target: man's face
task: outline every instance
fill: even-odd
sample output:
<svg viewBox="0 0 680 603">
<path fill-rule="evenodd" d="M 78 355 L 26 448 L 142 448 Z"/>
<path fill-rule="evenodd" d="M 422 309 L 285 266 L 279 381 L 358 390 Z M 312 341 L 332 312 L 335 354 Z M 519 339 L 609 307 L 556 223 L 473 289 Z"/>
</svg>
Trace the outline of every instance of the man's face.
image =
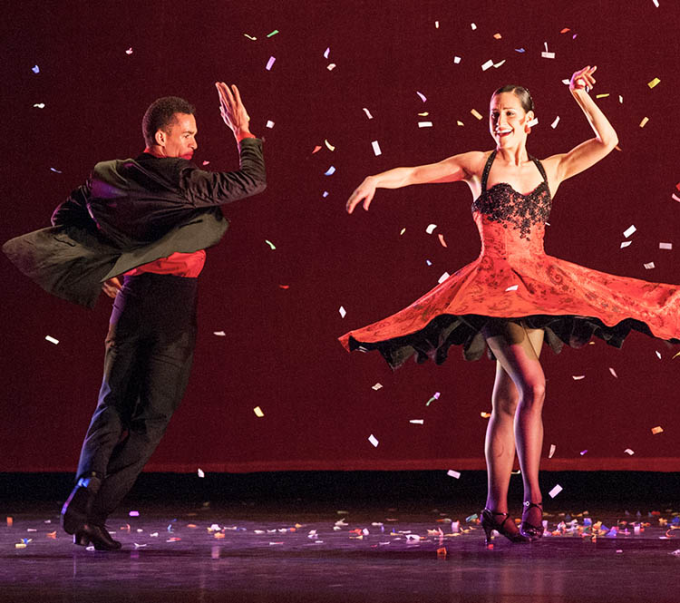
<svg viewBox="0 0 680 603">
<path fill-rule="evenodd" d="M 165 157 L 181 157 L 187 159 L 191 159 L 194 152 L 198 146 L 196 141 L 197 127 L 195 118 L 192 114 L 179 113 L 175 113 L 173 122 L 164 130 L 160 130 L 157 134 L 157 143 L 163 148 Z"/>
</svg>

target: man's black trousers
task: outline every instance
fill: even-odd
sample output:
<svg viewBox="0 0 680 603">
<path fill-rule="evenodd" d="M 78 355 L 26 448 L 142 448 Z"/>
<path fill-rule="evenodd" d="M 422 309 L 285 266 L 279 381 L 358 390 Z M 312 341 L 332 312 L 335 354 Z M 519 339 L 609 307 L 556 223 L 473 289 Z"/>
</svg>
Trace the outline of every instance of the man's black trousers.
<svg viewBox="0 0 680 603">
<path fill-rule="evenodd" d="M 82 447 L 77 477 L 98 476 L 103 482 L 94 502 L 92 516 L 94 522 L 102 522 L 119 504 L 130 489 L 160 441 L 184 394 L 191 370 L 196 334 L 196 305 L 197 279 L 149 273 L 125 277 L 123 289 L 116 296 L 106 343 L 104 374 L 97 405 Z"/>
</svg>

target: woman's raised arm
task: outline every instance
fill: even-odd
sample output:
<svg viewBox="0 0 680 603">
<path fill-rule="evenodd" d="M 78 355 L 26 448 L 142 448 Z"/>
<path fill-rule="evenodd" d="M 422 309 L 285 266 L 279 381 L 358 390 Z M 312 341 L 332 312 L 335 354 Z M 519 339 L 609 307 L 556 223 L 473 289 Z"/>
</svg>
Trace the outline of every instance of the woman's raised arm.
<svg viewBox="0 0 680 603">
<path fill-rule="evenodd" d="M 363 203 L 363 208 L 367 211 L 377 188 L 383 188 L 394 189 L 416 184 L 453 182 L 467 179 L 471 175 L 470 165 L 483 153 L 477 152 L 469 152 L 450 157 L 442 161 L 436 163 L 412 167 L 398 167 L 373 176 L 368 176 L 351 195 L 346 204 L 347 212 L 351 214 L 358 203 Z"/>
<path fill-rule="evenodd" d="M 606 117 L 585 89 L 592 88 L 595 83 L 593 74 L 597 68 L 589 66 L 573 74 L 570 84 L 570 91 L 586 116 L 596 136 L 580 144 L 567 153 L 555 155 L 546 159 L 546 163 L 554 164 L 554 184 L 555 188 L 563 181 L 591 167 L 610 153 L 618 143 L 618 135 Z"/>
</svg>

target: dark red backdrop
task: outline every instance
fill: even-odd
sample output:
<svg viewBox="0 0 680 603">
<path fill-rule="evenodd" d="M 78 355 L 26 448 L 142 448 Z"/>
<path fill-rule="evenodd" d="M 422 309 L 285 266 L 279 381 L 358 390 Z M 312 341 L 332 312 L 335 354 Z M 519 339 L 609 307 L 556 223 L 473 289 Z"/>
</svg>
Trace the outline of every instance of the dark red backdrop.
<svg viewBox="0 0 680 603">
<path fill-rule="evenodd" d="M 501 84 L 519 82 L 533 90 L 540 122 L 531 137 L 531 151 L 540 157 L 569 149 L 592 134 L 562 80 L 589 63 L 599 65 L 597 93 L 610 93 L 598 101 L 617 129 L 622 150 L 560 188 L 550 221 L 547 252 L 600 270 L 666 282 L 680 282 L 680 204 L 671 197 L 680 178 L 676 156 L 678 135 L 677 106 L 680 10 L 669 0 L 622 3 L 617 0 L 427 1 L 378 2 L 257 0 L 249 2 L 6 2 L 3 11 L 3 239 L 46 225 L 53 207 L 84 180 L 95 161 L 137 154 L 141 149 L 140 120 L 147 105 L 158 96 L 176 94 L 195 102 L 199 127 L 197 162 L 210 161 L 209 169 L 235 169 L 237 155 L 232 137 L 220 120 L 213 81 L 221 79 L 239 84 L 256 133 L 265 137 L 269 187 L 264 194 L 224 209 L 233 224 L 224 241 L 210 252 L 201 284 L 200 337 L 189 392 L 148 469 L 180 471 L 239 471 L 297 469 L 479 469 L 494 366 L 488 359 L 466 364 L 456 350 L 443 367 L 410 364 L 393 374 L 378 355 L 347 354 L 334 339 L 342 333 L 397 311 L 478 254 L 478 238 L 470 216 L 470 194 L 464 185 L 436 185 L 378 193 L 370 213 L 344 214 L 345 199 L 364 176 L 395 166 L 432 162 L 461 151 L 492 147 L 485 120 L 477 121 L 470 110 L 485 114 L 490 93 Z M 90 312 L 45 294 L 1 259 L 3 372 L 0 471 L 72 470 L 97 395 L 110 302 L 105 298 Z M 680 470 L 678 411 L 680 360 L 668 345 L 635 333 L 620 352 L 600 342 L 555 356 L 546 348 L 544 364 L 549 381 L 545 420 L 545 455 L 552 443 L 557 449 L 544 468 Z M 448 249 L 424 230 L 432 222 L 445 237 Z M 620 250 L 624 229 L 637 227 L 630 247 Z M 489 59 L 506 64 L 483 71 L 480 66 Z M 383 153 L 376 158 L 370 142 L 377 140 Z M 541 58 L 545 42 L 555 59 Z M 418 120 L 433 121 L 433 128 L 418 128 Z M 672 251 L 658 249 L 660 241 L 674 244 Z M 376 449 L 367 441 L 371 433 L 381 442 Z M 662 82 L 651 90 L 647 83 L 657 76 Z M 442 397 L 425 406 L 437 390 Z"/>
</svg>

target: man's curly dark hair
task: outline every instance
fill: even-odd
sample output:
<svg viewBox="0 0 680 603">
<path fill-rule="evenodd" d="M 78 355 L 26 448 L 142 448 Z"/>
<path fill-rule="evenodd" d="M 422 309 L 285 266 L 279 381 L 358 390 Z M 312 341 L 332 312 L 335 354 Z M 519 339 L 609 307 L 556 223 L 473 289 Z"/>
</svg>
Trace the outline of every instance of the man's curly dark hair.
<svg viewBox="0 0 680 603">
<path fill-rule="evenodd" d="M 149 106 L 144 115 L 142 123 L 142 127 L 144 139 L 147 146 L 151 146 L 155 144 L 155 134 L 159 129 L 164 130 L 170 126 L 176 121 L 174 117 L 175 113 L 195 114 L 195 107 L 180 97 L 169 96 L 160 98 L 156 100 Z"/>
</svg>

